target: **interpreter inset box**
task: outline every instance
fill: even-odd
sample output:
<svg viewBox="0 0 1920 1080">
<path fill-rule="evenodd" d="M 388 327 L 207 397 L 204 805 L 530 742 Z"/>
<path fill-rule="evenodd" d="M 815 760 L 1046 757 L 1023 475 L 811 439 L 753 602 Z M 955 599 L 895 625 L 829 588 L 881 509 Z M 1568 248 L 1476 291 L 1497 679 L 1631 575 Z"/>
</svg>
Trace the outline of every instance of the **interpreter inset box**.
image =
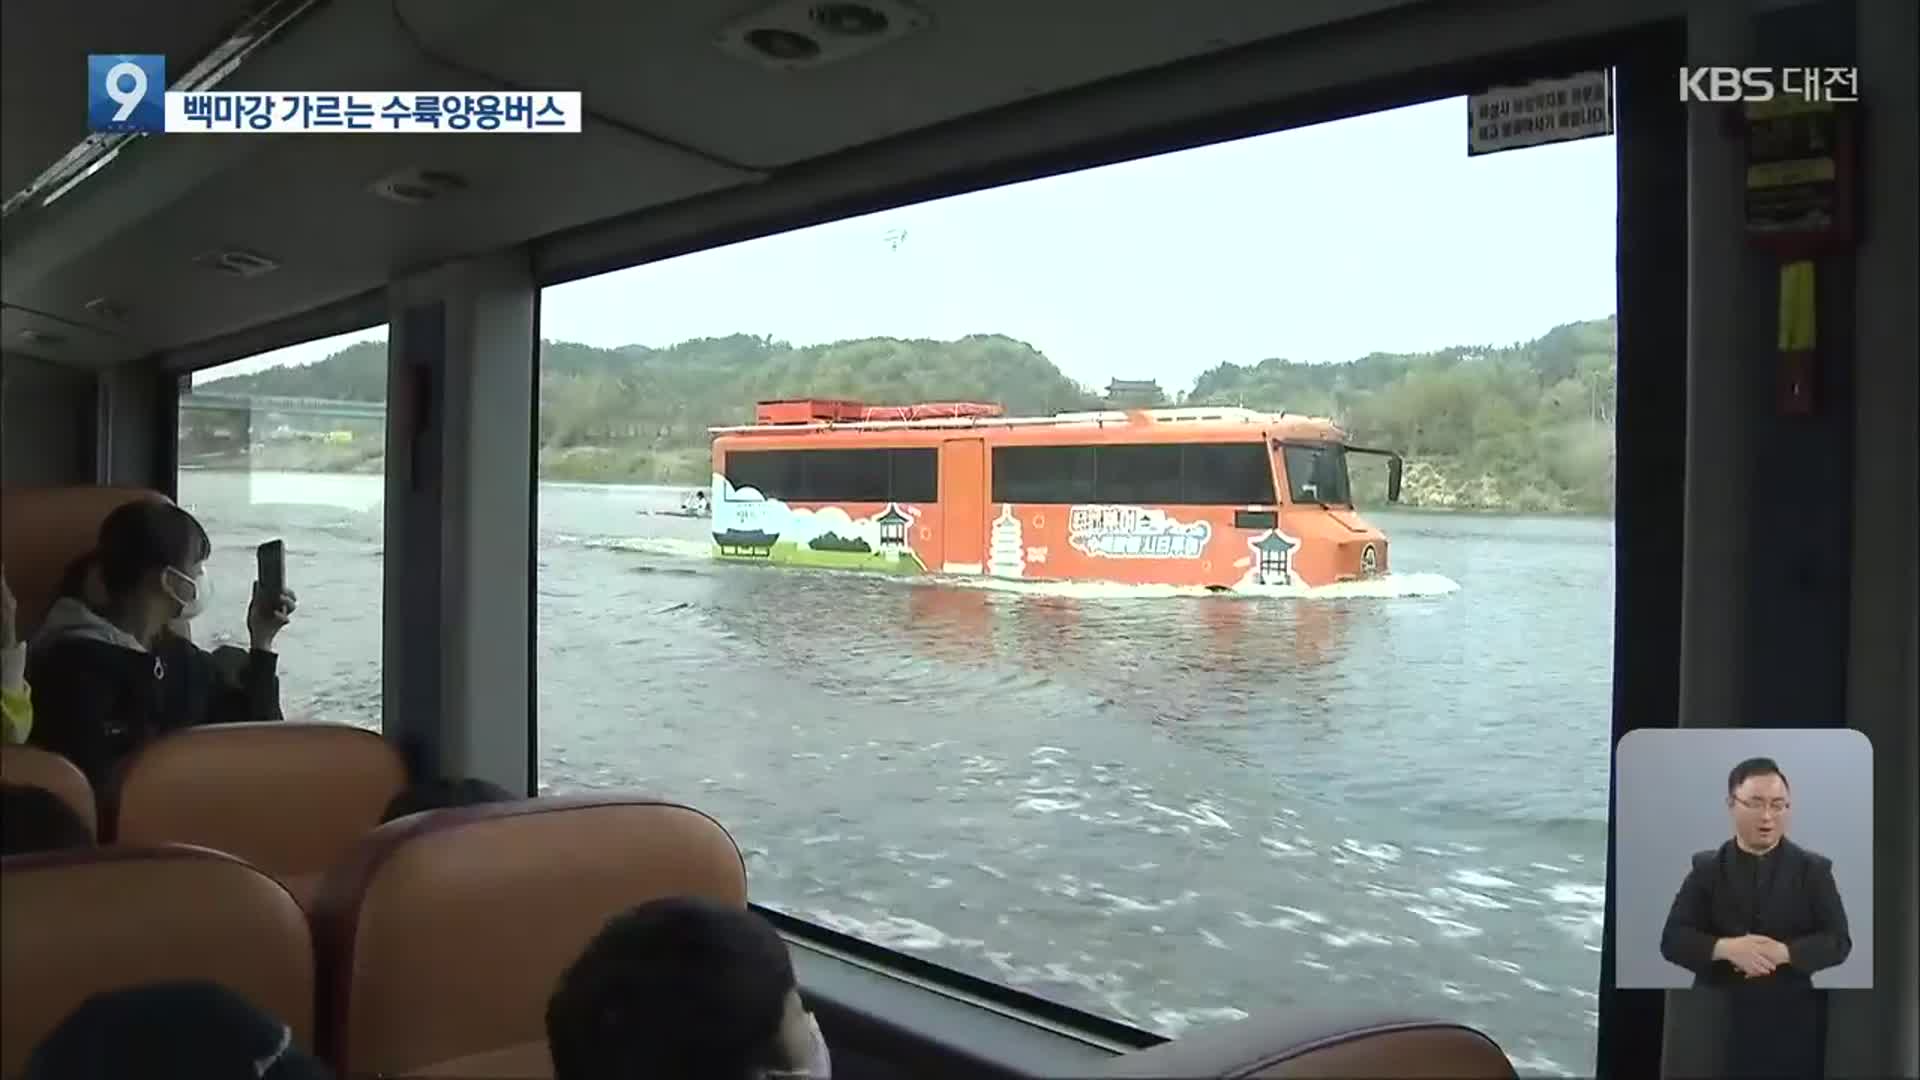
<svg viewBox="0 0 1920 1080">
<path fill-rule="evenodd" d="M 1815 989 L 1866 989 L 1872 986 L 1873 869 L 1872 864 L 1872 748 L 1865 734 L 1849 729 L 1641 729 L 1622 737 L 1615 755 L 1616 986 L 1626 989 L 1809 985 Z"/>
</svg>

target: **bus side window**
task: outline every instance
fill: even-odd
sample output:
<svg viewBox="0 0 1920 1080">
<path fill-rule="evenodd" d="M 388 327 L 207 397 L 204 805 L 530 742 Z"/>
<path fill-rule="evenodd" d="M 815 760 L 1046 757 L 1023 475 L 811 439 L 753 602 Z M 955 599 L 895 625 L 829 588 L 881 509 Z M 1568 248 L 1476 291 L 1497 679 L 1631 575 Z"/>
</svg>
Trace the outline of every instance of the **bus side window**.
<svg viewBox="0 0 1920 1080">
<path fill-rule="evenodd" d="M 1261 443 L 1200 443 L 1185 445 L 1182 467 L 1184 493 L 1181 502 L 1193 505 L 1272 505 L 1276 502 L 1271 458 Z"/>
<path fill-rule="evenodd" d="M 1012 446 L 994 448 L 992 455 L 992 501 L 999 503 L 1051 504 L 1090 503 L 1096 501 L 1094 448 L 1090 446 Z"/>
<path fill-rule="evenodd" d="M 1182 501 L 1181 467 L 1182 451 L 1180 444 L 1143 444 L 1139 445 L 1107 445 L 1096 448 L 1096 493 L 1098 502 L 1125 505 L 1175 505 Z"/>
</svg>

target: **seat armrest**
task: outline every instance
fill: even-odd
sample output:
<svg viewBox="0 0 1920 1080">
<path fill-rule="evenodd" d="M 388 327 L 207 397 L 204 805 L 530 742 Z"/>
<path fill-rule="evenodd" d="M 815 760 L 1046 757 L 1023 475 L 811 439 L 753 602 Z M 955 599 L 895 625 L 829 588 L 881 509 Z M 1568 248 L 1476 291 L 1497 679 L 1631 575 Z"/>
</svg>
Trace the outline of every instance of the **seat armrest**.
<svg viewBox="0 0 1920 1080">
<path fill-rule="evenodd" d="M 1441 1080 L 1509 1080 L 1516 1075 L 1508 1058 L 1490 1038 L 1467 1026 L 1451 1022 L 1387 1015 L 1290 1011 L 1245 1019 L 1119 1056 L 1095 1073 L 1104 1077 L 1341 1078 L 1372 1080 L 1383 1077 Z"/>
</svg>

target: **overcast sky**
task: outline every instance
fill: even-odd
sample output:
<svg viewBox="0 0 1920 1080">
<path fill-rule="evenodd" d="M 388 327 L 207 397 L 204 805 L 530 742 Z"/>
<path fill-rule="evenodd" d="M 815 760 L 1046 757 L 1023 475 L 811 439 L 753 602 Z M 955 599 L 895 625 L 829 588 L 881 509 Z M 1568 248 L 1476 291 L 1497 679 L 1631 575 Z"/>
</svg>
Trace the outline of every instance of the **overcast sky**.
<svg viewBox="0 0 1920 1080">
<path fill-rule="evenodd" d="M 1075 379 L 1154 378 L 1177 390 L 1220 361 L 1252 363 L 1273 355 L 1311 362 L 1346 361 L 1373 351 L 1405 351 L 1530 339 L 1561 323 L 1610 315 L 1614 309 L 1615 174 L 1612 137 L 1467 158 L 1467 103 L 1453 99 L 956 197 L 720 248 L 551 288 L 544 295 L 542 337 L 605 346 L 666 346 L 690 338 L 748 332 L 804 344 L 873 336 L 949 339 L 973 333 L 1001 333 L 1033 344 Z M 350 341 L 385 337 L 383 329 L 288 348 L 201 374 L 203 378 L 322 358 Z"/>
</svg>

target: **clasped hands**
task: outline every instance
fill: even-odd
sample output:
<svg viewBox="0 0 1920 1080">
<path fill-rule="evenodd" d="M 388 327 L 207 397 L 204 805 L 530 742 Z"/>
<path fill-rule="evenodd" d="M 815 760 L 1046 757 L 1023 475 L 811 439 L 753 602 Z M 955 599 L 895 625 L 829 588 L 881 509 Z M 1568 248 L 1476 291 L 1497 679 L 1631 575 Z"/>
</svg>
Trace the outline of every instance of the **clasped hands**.
<svg viewBox="0 0 1920 1080">
<path fill-rule="evenodd" d="M 1765 935 L 1749 934 L 1737 937 L 1722 938 L 1716 941 L 1713 950 L 1713 958 L 1731 963 L 1748 978 L 1760 977 L 1772 974 L 1779 967 L 1790 962 L 1790 951 L 1786 945 Z"/>
</svg>

